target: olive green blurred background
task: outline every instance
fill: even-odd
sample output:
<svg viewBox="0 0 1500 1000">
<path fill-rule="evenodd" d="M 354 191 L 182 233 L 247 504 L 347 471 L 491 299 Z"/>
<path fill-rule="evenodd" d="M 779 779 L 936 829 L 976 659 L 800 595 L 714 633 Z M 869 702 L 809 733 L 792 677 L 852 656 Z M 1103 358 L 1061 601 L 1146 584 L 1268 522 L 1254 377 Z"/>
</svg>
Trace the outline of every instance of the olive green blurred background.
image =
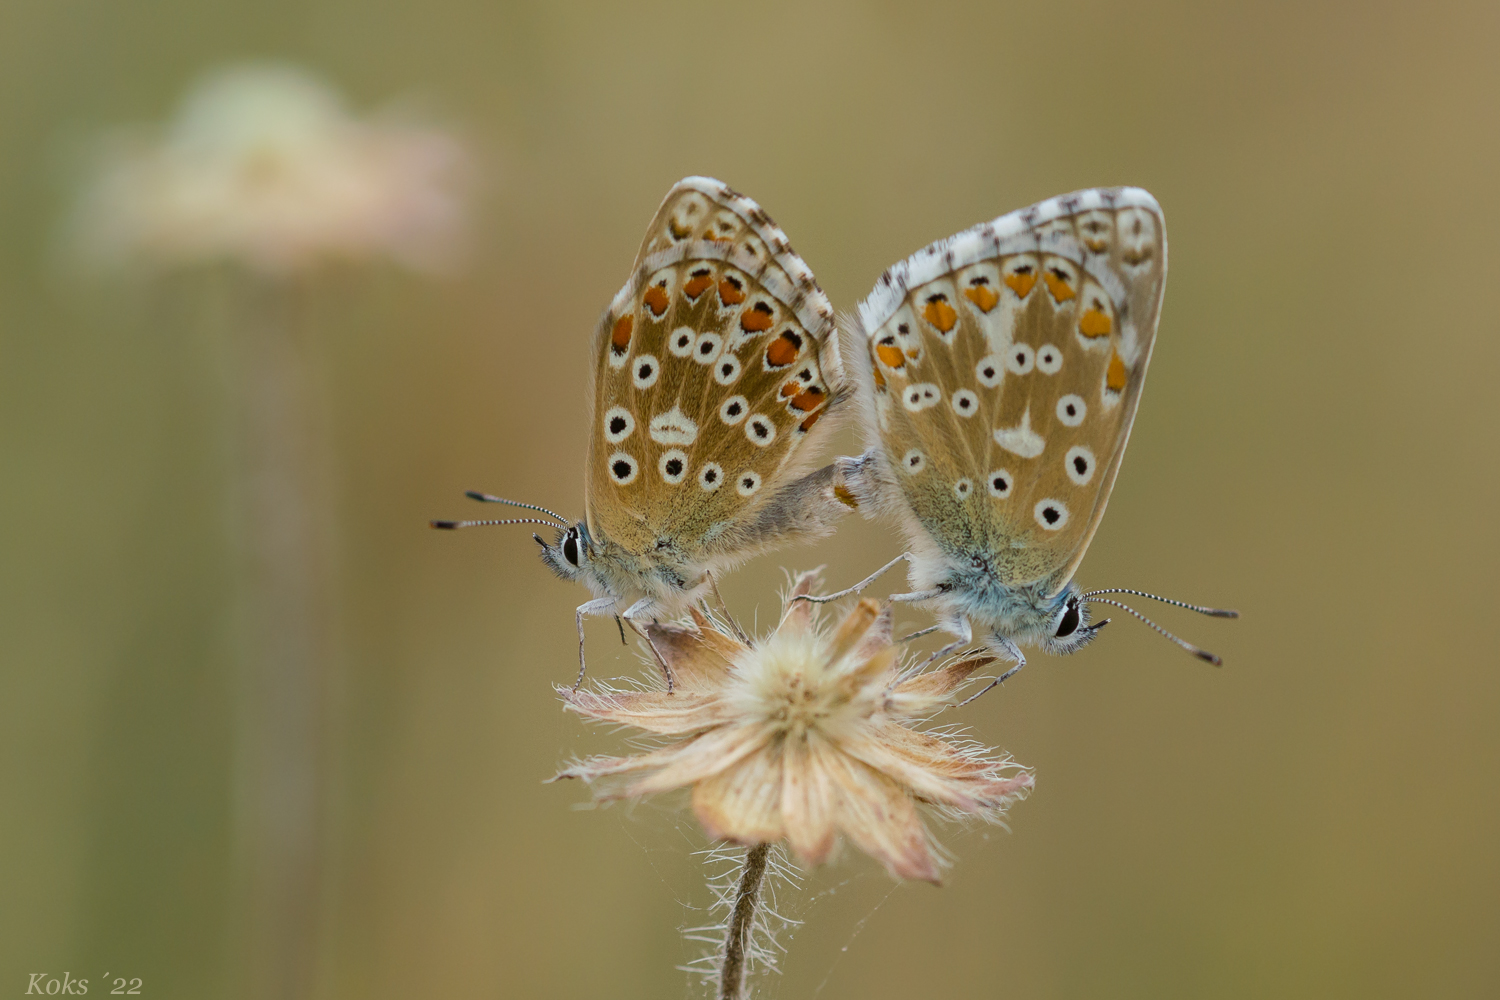
<svg viewBox="0 0 1500 1000">
<path fill-rule="evenodd" d="M 1500 994 L 1500 670 L 1496 669 L 1497 376 L 1500 372 L 1500 8 L 1491 3 L 634 4 L 6 0 L 0 22 L 0 996 L 22 995 L 30 972 L 141 976 L 155 998 L 230 997 L 231 572 L 222 436 L 223 382 L 184 285 L 86 281 L 58 266 L 54 249 L 79 142 L 114 123 L 163 120 L 202 72 L 240 58 L 284 58 L 328 79 L 361 110 L 406 95 L 462 129 L 480 150 L 483 186 L 467 272 L 432 282 L 379 266 L 333 274 L 315 296 L 337 452 L 344 646 L 329 729 L 335 752 L 319 994 L 327 998 L 666 997 L 699 995 L 673 967 L 697 954 L 676 933 L 703 901 L 692 822 L 669 804 L 582 812 L 583 788 L 541 784 L 568 755 L 621 749 L 624 739 L 564 716 L 549 685 L 573 676 L 575 588 L 549 577 L 523 528 L 438 536 L 425 519 L 468 512 L 460 491 L 479 487 L 580 514 L 588 333 L 626 274 L 644 226 L 669 184 L 689 172 L 716 175 L 760 201 L 788 233 L 838 307 L 851 309 L 887 265 L 931 240 L 1052 194 L 1104 183 L 1147 186 L 1167 212 L 1172 266 L 1155 359 L 1124 472 L 1080 579 L 1241 608 L 1239 623 L 1142 608 L 1226 658 L 1216 671 L 1126 620 L 1071 660 L 1044 657 L 955 719 L 1037 769 L 1037 789 L 1004 831 L 942 831 L 956 861 L 944 887 L 896 886 L 855 852 L 812 879 L 821 891 L 766 994 L 779 997 L 1476 997 Z M 725 596 L 744 618 L 771 616 L 784 568 L 828 562 L 832 581 L 852 581 L 898 551 L 882 527 L 854 519 L 829 543 L 758 560 L 729 580 Z M 635 671 L 607 621 L 590 625 L 596 675 Z"/>
</svg>

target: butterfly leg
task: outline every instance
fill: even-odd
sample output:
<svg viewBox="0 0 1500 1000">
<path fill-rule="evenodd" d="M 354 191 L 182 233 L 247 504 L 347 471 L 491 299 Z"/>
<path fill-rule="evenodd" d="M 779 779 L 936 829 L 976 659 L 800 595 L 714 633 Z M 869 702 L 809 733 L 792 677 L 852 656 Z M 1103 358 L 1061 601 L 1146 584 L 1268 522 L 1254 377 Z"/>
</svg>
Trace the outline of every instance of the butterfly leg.
<svg viewBox="0 0 1500 1000">
<path fill-rule="evenodd" d="M 972 628 L 967 618 L 960 616 L 953 620 L 941 623 L 940 627 L 948 629 L 956 634 L 958 638 L 930 655 L 917 669 L 921 670 L 933 663 L 939 661 L 971 643 L 973 637 Z M 905 597 L 911 595 L 899 595 Z"/>
<path fill-rule="evenodd" d="M 991 636 L 991 648 L 1004 653 L 1011 657 L 1015 661 L 1014 665 L 978 692 L 961 702 L 958 707 L 965 705 L 983 695 L 1009 678 L 1025 666 L 1026 660 L 1023 653 L 1009 638 L 996 634 Z"/>
<path fill-rule="evenodd" d="M 857 594 L 897 564 L 909 558 L 909 553 L 903 553 L 866 578 L 850 588 L 827 595 L 799 595 L 793 600 L 805 600 L 815 603 L 827 603 L 850 595 Z M 898 600 L 894 594 L 890 600 Z"/>
<path fill-rule="evenodd" d="M 649 636 L 637 621 L 638 618 L 644 618 L 657 602 L 653 597 L 643 597 L 632 605 L 622 613 L 623 620 L 655 650 Z M 674 680 L 671 672 L 658 653 L 657 658 L 666 679 L 668 693 L 672 693 L 674 686 Z"/>
<path fill-rule="evenodd" d="M 586 673 L 584 621 L 585 616 L 602 614 L 612 611 L 617 602 L 612 598 L 599 598 L 584 603 L 576 608 L 576 619 L 579 641 L 579 648 L 580 670 L 572 690 L 577 691 Z"/>
<path fill-rule="evenodd" d="M 749 645 L 751 641 L 738 624 L 730 612 L 719 590 L 716 579 L 711 572 L 704 572 L 709 585 L 709 590 L 717 604 L 719 610 L 738 638 L 744 644 Z"/>
</svg>

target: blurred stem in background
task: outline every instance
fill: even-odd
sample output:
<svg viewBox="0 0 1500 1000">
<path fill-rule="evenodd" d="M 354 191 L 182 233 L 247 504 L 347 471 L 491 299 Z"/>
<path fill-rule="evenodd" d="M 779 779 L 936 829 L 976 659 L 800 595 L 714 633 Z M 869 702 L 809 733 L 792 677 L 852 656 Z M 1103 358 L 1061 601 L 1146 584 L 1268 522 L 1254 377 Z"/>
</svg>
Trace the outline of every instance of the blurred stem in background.
<svg viewBox="0 0 1500 1000">
<path fill-rule="evenodd" d="M 328 695 L 338 659 L 333 456 L 325 419 L 318 337 L 306 319 L 316 280 L 330 266 L 384 259 L 416 272 L 443 272 L 459 258 L 470 175 L 468 151 L 448 132 L 391 115 L 354 116 L 334 90 L 294 67 L 257 63 L 212 72 L 190 91 L 167 127 L 112 133 L 68 226 L 77 260 L 150 279 L 175 270 L 209 276 L 209 265 L 227 264 L 233 276 L 223 328 L 233 405 L 232 500 L 241 564 L 239 599 L 240 676 L 235 687 L 235 857 L 237 861 L 231 980 L 248 1000 L 298 1000 L 312 993 L 319 963 L 332 721 Z"/>
<path fill-rule="evenodd" d="M 331 458 L 316 345 L 303 320 L 307 288 L 294 281 L 247 276 L 230 317 L 235 376 L 233 501 L 240 525 L 239 677 L 236 686 L 235 820 L 237 980 L 248 997 L 287 1000 L 310 995 L 315 975 L 323 883 L 321 846 L 326 819 L 328 696 L 336 655 Z"/>
</svg>

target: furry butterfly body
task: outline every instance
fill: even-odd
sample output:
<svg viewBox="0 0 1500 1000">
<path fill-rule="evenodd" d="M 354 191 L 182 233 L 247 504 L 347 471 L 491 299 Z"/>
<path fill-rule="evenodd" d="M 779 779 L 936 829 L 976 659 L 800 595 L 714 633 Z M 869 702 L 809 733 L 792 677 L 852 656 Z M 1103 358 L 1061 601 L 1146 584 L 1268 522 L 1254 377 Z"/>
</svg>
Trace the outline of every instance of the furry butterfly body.
<svg viewBox="0 0 1500 1000">
<path fill-rule="evenodd" d="M 845 332 L 869 449 L 858 459 L 841 459 L 842 475 L 864 511 L 893 517 L 906 538 L 912 592 L 897 597 L 933 608 L 943 626 L 967 645 L 977 628 L 990 647 L 1024 664 L 1017 642 L 1058 653 L 1074 652 L 1095 635 L 1084 594 L 1072 578 L 1102 517 L 1131 430 L 1156 334 L 1166 276 L 1167 248 L 1162 212 L 1153 197 L 1139 188 L 1092 189 L 1054 198 L 937 242 L 886 272 Z"/>
<path fill-rule="evenodd" d="M 601 318 L 593 336 L 590 435 L 585 467 L 585 518 L 571 526 L 558 517 L 553 541 L 537 537 L 544 562 L 560 576 L 583 582 L 596 596 L 577 609 L 582 667 L 583 618 L 592 614 L 617 614 L 627 619 L 672 616 L 713 588 L 714 577 L 749 557 L 788 541 L 827 534 L 849 505 L 834 496 L 836 471 L 831 465 L 810 473 L 818 439 L 832 428 L 832 415 L 848 397 L 832 310 L 808 268 L 759 205 L 712 178 L 688 177 L 671 188 L 648 228 L 629 279 Z"/>
</svg>

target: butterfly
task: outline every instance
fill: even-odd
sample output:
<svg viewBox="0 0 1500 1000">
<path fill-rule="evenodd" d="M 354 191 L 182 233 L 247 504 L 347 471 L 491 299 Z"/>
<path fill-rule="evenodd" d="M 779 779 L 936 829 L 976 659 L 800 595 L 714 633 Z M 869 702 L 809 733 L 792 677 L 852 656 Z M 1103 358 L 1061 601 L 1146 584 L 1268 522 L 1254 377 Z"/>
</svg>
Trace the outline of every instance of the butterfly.
<svg viewBox="0 0 1500 1000">
<path fill-rule="evenodd" d="M 1085 591 L 1072 580 L 1103 515 L 1137 411 L 1160 316 L 1167 266 L 1167 243 L 1162 209 L 1148 192 L 1129 187 L 1087 190 L 1056 197 L 937 242 L 887 271 L 844 330 L 868 449 L 858 459 L 840 459 L 840 472 L 862 511 L 893 516 L 908 542 L 907 551 L 880 571 L 906 559 L 912 592 L 891 598 L 930 607 L 956 640 L 935 657 L 969 644 L 979 628 L 988 647 L 1015 661 L 998 683 L 1024 666 L 1023 642 L 1055 654 L 1072 653 L 1091 641 L 1106 622 L 1091 622 L 1090 602 L 1111 603 L 1145 620 L 1134 610 L 1098 595 L 1126 590 Z M 1218 659 L 1148 622 L 1154 628 L 1213 663 Z M 1234 618 L 1235 613 L 1169 601 L 1208 614 Z M 830 600 L 864 588 L 878 573 L 853 588 L 817 600 Z"/>
<path fill-rule="evenodd" d="M 585 463 L 585 517 L 574 523 L 538 506 L 472 492 L 474 499 L 528 508 L 552 519 L 519 518 L 502 521 L 433 521 L 436 528 L 502 523 L 539 523 L 558 529 L 551 543 L 536 535 L 542 559 L 559 577 L 583 582 L 596 596 L 576 609 L 580 649 L 580 684 L 585 672 L 583 618 L 611 613 L 628 621 L 672 616 L 716 589 L 715 578 L 743 560 L 784 542 L 826 535 L 853 503 L 830 464 L 810 473 L 817 445 L 850 393 L 841 361 L 834 312 L 809 269 L 760 205 L 711 178 L 689 177 L 672 186 L 648 228 L 628 280 L 602 316 L 593 335 L 589 442 Z"/>
</svg>

